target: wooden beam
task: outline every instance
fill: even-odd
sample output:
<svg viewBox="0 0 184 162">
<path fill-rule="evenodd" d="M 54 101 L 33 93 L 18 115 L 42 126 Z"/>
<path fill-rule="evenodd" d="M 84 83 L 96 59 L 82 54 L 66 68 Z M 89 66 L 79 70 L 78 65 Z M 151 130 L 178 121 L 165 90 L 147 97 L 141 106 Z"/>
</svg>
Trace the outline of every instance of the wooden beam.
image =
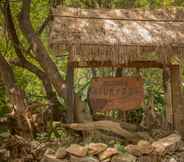
<svg viewBox="0 0 184 162">
<path fill-rule="evenodd" d="M 65 15 L 55 14 L 52 16 L 59 17 L 67 18 L 76 19 L 90 19 L 105 20 L 115 20 L 126 21 L 141 22 L 147 21 L 148 22 L 184 22 L 184 20 L 178 19 L 153 19 L 145 18 L 147 19 L 133 18 L 117 18 L 113 17 L 115 18 L 111 17 L 101 17 L 97 16 L 99 17 L 93 16 L 79 16 Z"/>
<path fill-rule="evenodd" d="M 174 114 L 174 123 L 175 129 L 184 135 L 184 108 L 182 98 L 183 100 L 181 88 L 180 70 L 179 66 L 174 66 L 172 67 L 171 68 L 171 77 L 172 93 L 172 102 Z"/>
<path fill-rule="evenodd" d="M 70 123 L 74 122 L 74 111 L 75 113 L 74 106 L 74 69 L 73 64 L 69 61 L 68 60 L 67 71 L 67 79 L 66 83 L 67 87 L 67 100 L 66 98 L 67 102 L 67 122 Z"/>
<path fill-rule="evenodd" d="M 171 82 L 171 77 L 170 68 L 166 67 L 164 67 L 163 70 L 163 83 L 165 94 L 165 104 L 166 114 L 166 118 L 165 123 L 164 123 L 166 128 L 169 129 L 173 129 L 174 127 L 173 111 L 172 102 L 172 97 Z"/>
<path fill-rule="evenodd" d="M 90 61 L 92 62 L 73 62 L 74 66 L 74 67 L 78 68 L 82 68 L 99 67 L 111 67 L 128 68 L 163 68 L 164 66 L 169 67 L 174 66 L 176 65 L 172 65 L 170 64 L 164 65 L 160 62 L 156 61 L 134 61 L 124 64 L 115 64 L 115 65 L 110 62 L 98 62 L 92 61 L 94 62 Z"/>
</svg>

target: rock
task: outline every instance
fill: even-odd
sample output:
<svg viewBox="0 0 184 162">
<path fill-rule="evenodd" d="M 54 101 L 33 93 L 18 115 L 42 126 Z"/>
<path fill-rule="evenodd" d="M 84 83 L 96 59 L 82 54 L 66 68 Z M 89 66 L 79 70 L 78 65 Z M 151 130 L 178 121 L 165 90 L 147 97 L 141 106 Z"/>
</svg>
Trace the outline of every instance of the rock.
<svg viewBox="0 0 184 162">
<path fill-rule="evenodd" d="M 53 156 L 55 152 L 56 151 L 50 148 L 49 148 L 45 151 L 44 155 L 49 155 L 53 154 Z"/>
<path fill-rule="evenodd" d="M 142 154 L 139 149 L 138 145 L 134 145 L 130 144 L 129 146 L 128 144 L 125 148 L 129 154 L 131 154 L 135 156 L 141 156 Z"/>
<path fill-rule="evenodd" d="M 148 141 L 140 140 L 137 145 L 138 145 L 138 147 L 142 155 L 143 154 L 144 155 L 152 153 L 154 149 L 153 147 Z"/>
<path fill-rule="evenodd" d="M 136 162 L 136 157 L 130 154 L 126 153 L 125 154 L 121 154 L 113 156 L 111 162 Z"/>
<path fill-rule="evenodd" d="M 100 153 L 106 150 L 108 146 L 106 144 L 100 143 L 90 143 L 88 147 L 88 154 L 91 155 L 95 155 Z"/>
<path fill-rule="evenodd" d="M 154 148 L 154 152 L 157 154 L 161 155 L 165 155 L 166 153 L 170 153 L 174 152 L 179 149 L 182 144 L 181 136 L 177 134 L 172 134 L 164 138 L 160 139 L 157 141 L 152 143 L 152 145 Z"/>
<path fill-rule="evenodd" d="M 111 158 L 107 158 L 109 159 L 102 160 L 101 162 L 111 162 Z"/>
<path fill-rule="evenodd" d="M 99 162 L 99 160 L 93 157 L 81 157 L 71 156 L 70 158 L 70 162 Z"/>
<path fill-rule="evenodd" d="M 55 159 L 57 158 L 53 155 L 44 155 L 43 160 L 42 158 L 41 162 L 70 162 L 66 159 Z"/>
<path fill-rule="evenodd" d="M 149 134 L 149 133 L 145 131 L 140 131 L 142 132 L 136 132 L 137 135 L 143 139 L 149 141 L 153 142 L 154 140 Z"/>
<path fill-rule="evenodd" d="M 32 154 L 27 154 L 25 158 L 24 157 L 25 162 L 27 160 L 28 161 L 29 160 L 33 160 L 34 158 Z"/>
<path fill-rule="evenodd" d="M 5 149 L 0 149 L 0 160 L 7 160 L 10 156 L 10 151 L 9 151 Z"/>
<path fill-rule="evenodd" d="M 114 155 L 118 154 L 118 152 L 116 148 L 107 148 L 105 151 L 99 154 L 99 158 L 100 160 L 104 160 L 109 158 L 113 156 Z"/>
<path fill-rule="evenodd" d="M 143 156 L 141 156 L 137 158 L 137 162 L 161 162 L 161 158 L 159 156 L 145 155 Z"/>
<path fill-rule="evenodd" d="M 179 151 L 175 153 L 175 158 L 176 156 L 177 161 L 182 162 L 182 161 L 184 158 L 184 152 L 181 152 Z"/>
<path fill-rule="evenodd" d="M 24 159 L 17 158 L 12 160 L 14 161 L 12 162 L 24 162 Z"/>
<path fill-rule="evenodd" d="M 58 148 L 55 154 L 56 158 L 59 159 L 64 159 L 66 157 L 67 153 L 65 148 L 61 147 L 59 148 Z"/>
<path fill-rule="evenodd" d="M 135 156 L 139 156 L 146 155 L 152 153 L 154 149 L 152 145 L 147 141 L 142 140 L 140 141 L 139 141 L 137 145 L 129 145 L 124 148 L 127 150 L 128 154 L 129 153 Z"/>
<path fill-rule="evenodd" d="M 72 144 L 71 146 L 66 149 L 66 152 L 70 153 L 72 155 L 80 157 L 83 157 L 87 155 L 88 149 L 87 147 L 84 147 L 77 144 Z"/>
<path fill-rule="evenodd" d="M 30 144 L 33 150 L 34 149 L 35 149 L 39 147 L 40 145 L 40 143 L 38 141 L 34 140 L 30 142 Z"/>
<path fill-rule="evenodd" d="M 174 158 L 170 158 L 168 162 L 176 162 L 178 161 Z"/>
</svg>

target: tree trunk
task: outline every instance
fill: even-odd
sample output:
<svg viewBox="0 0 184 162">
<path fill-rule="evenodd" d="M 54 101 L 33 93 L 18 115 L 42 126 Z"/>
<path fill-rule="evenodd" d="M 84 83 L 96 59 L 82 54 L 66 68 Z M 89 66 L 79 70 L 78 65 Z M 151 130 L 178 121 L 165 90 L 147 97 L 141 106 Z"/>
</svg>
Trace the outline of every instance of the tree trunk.
<svg viewBox="0 0 184 162">
<path fill-rule="evenodd" d="M 66 90 L 66 84 L 59 73 L 59 72 L 55 64 L 49 56 L 49 55 L 46 49 L 36 33 L 35 33 L 31 23 L 30 21 L 30 17 L 29 12 L 30 14 L 30 8 L 31 0 L 22 0 L 23 2 L 22 8 L 19 17 L 19 21 L 20 27 L 26 38 L 29 43 L 31 44 L 33 52 L 37 60 L 40 64 L 41 66 L 44 70 L 49 79 L 53 85 L 59 96 L 64 98 L 66 102 L 66 95 L 67 97 Z M 78 100 L 79 97 L 75 95 L 74 100 L 75 98 L 75 102 L 80 102 L 79 104 L 79 106 L 82 101 Z M 70 118 L 70 114 L 69 112 L 67 118 Z M 79 107 L 75 107 L 76 110 Z"/>
<path fill-rule="evenodd" d="M 2 76 L 2 79 L 4 83 L 9 96 L 11 106 L 12 110 L 12 118 L 10 118 L 14 120 L 10 120 L 10 126 L 14 125 L 16 127 L 12 128 L 13 133 L 15 133 L 28 138 L 32 138 L 32 131 L 28 116 L 27 116 L 28 114 L 26 112 L 26 105 L 24 99 L 24 95 L 23 91 L 20 88 L 16 86 L 16 82 L 11 68 L 7 62 L 2 55 L 1 53 L 0 55 L 0 72 Z"/>
<path fill-rule="evenodd" d="M 30 15 L 29 17 L 31 0 L 23 0 L 22 9 L 19 17 L 19 21 L 20 27 L 26 38 L 29 43 L 31 44 L 33 52 L 36 57 L 37 60 L 46 73 L 50 81 L 51 81 L 57 92 L 61 97 L 65 97 L 66 96 L 66 92 L 65 83 L 63 79 L 62 79 L 56 66 L 50 57 L 46 49 L 41 41 L 35 32 L 30 21 Z"/>
<path fill-rule="evenodd" d="M 46 74 L 36 66 L 28 61 L 27 60 L 24 56 L 23 54 L 26 50 L 22 47 L 17 35 L 11 12 L 10 7 L 8 2 L 4 4 L 4 8 L 3 13 L 4 13 L 5 21 L 7 27 L 7 31 L 15 50 L 17 55 L 19 59 L 10 62 L 14 64 L 14 65 L 19 66 L 23 68 L 25 68 L 36 75 L 42 82 L 48 99 L 52 106 L 53 118 L 56 120 L 58 120 L 58 115 L 62 115 L 61 114 L 58 109 L 58 105 L 60 105 L 55 92 L 54 92 L 50 81 Z M 44 25 L 41 26 L 41 29 L 38 31 L 43 30 L 43 26 L 46 24 L 45 23 L 44 21 Z"/>
</svg>

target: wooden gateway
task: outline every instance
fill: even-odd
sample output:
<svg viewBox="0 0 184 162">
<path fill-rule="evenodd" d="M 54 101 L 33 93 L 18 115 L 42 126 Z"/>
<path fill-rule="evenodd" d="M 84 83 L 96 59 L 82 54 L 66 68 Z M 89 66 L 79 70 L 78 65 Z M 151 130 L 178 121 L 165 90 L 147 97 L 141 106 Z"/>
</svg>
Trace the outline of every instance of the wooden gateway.
<svg viewBox="0 0 184 162">
<path fill-rule="evenodd" d="M 146 10 L 136 9 L 129 10 L 123 9 L 115 9 L 111 10 L 99 9 L 81 9 L 57 7 L 57 8 L 53 10 L 53 21 L 51 25 L 49 40 L 49 44 L 55 53 L 62 55 L 67 53 L 65 51 L 69 51 L 68 64 L 68 74 L 67 83 L 68 105 L 69 111 L 74 109 L 73 74 L 74 68 L 97 67 L 146 68 L 162 68 L 165 91 L 166 107 L 166 118 L 169 123 L 173 125 L 175 129 L 184 133 L 184 108 L 182 102 L 182 97 L 180 75 L 180 68 L 176 61 L 184 58 L 184 23 L 183 19 L 184 15 L 184 10 L 175 8 L 169 9 Z M 96 100 L 96 97 L 101 97 L 106 100 L 105 96 L 101 92 L 93 91 L 91 95 L 92 100 Z M 118 103 L 123 102 L 124 97 L 119 94 L 119 99 Z M 97 78 L 92 85 L 96 87 Z M 115 105 L 120 109 L 122 103 Z M 137 89 L 140 94 L 142 95 L 138 85 Z M 137 95 L 129 97 L 133 100 Z M 112 100 L 112 95 L 108 97 Z M 108 102 L 108 104 L 112 104 L 114 102 Z M 102 103 L 102 108 L 106 108 L 105 107 Z M 141 99 L 137 99 L 137 101 L 141 101 Z M 133 106 L 128 106 L 129 108 Z"/>
</svg>

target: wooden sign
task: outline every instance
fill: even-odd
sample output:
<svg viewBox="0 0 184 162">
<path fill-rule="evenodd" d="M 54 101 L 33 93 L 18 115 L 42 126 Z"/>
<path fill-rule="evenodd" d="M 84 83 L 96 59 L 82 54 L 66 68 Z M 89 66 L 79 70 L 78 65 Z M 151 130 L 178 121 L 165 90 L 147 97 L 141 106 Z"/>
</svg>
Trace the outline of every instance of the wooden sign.
<svg viewBox="0 0 184 162">
<path fill-rule="evenodd" d="M 90 105 L 95 112 L 102 112 L 109 111 L 114 109 L 118 109 L 122 111 L 127 111 L 134 110 L 138 108 L 143 104 L 144 100 L 144 83 L 142 79 L 135 77 L 123 77 L 115 78 L 110 77 L 106 78 L 96 78 L 92 80 L 92 82 L 91 87 L 89 91 L 89 95 Z"/>
</svg>

